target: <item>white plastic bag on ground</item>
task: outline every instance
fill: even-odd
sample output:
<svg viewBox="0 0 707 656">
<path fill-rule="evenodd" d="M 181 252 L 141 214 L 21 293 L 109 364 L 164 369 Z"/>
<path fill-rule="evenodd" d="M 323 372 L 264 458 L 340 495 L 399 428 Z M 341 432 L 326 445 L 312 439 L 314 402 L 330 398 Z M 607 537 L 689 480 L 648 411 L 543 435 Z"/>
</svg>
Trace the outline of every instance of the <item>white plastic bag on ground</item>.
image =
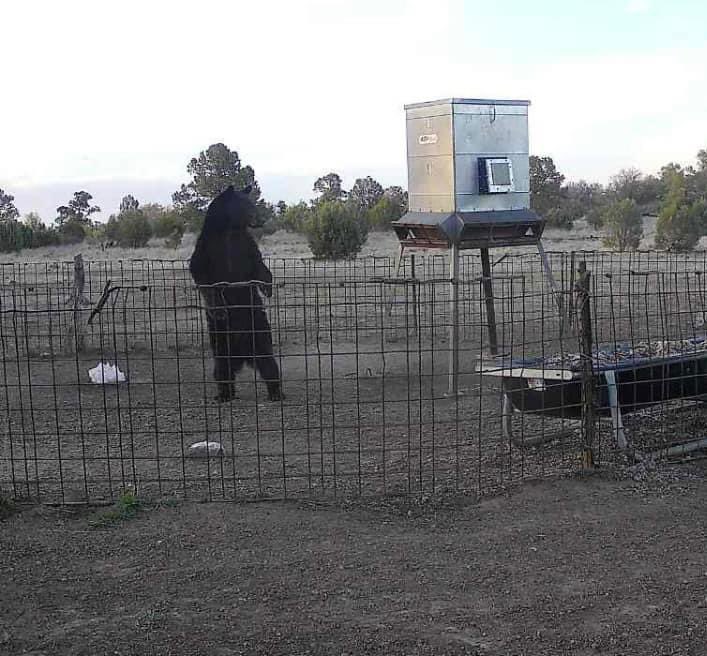
<svg viewBox="0 0 707 656">
<path fill-rule="evenodd" d="M 122 371 L 116 365 L 101 362 L 95 367 L 88 370 L 89 377 L 92 383 L 97 384 L 116 384 L 126 381 L 126 377 Z"/>
</svg>

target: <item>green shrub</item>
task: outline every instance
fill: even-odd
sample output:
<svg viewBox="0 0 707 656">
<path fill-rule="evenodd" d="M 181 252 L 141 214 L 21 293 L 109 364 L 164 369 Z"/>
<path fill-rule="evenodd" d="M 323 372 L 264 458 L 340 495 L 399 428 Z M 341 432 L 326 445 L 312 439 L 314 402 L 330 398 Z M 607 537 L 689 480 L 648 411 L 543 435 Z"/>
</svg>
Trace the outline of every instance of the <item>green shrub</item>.
<svg viewBox="0 0 707 656">
<path fill-rule="evenodd" d="M 16 249 L 23 248 L 35 248 L 58 244 L 60 240 L 59 234 L 55 228 L 47 226 L 36 212 L 31 212 L 23 217 L 20 243 L 15 242 Z"/>
<path fill-rule="evenodd" d="M 77 221 L 72 220 L 68 220 L 60 226 L 58 230 L 61 243 L 73 245 L 83 242 L 86 236 L 86 230 L 85 226 Z"/>
<path fill-rule="evenodd" d="M 172 233 L 165 239 L 165 245 L 170 248 L 176 249 L 180 246 L 185 230 L 185 226 L 181 223 L 174 226 Z"/>
<path fill-rule="evenodd" d="M 279 228 L 277 221 L 274 219 L 270 219 L 262 225 L 256 227 L 250 228 L 250 230 L 254 237 L 258 240 L 265 236 L 274 234 Z"/>
<path fill-rule="evenodd" d="M 277 221 L 280 227 L 291 232 L 303 232 L 313 210 L 304 202 L 297 203 L 299 204 L 289 206 L 277 217 Z"/>
<path fill-rule="evenodd" d="M 128 210 L 119 215 L 120 230 L 119 231 L 119 244 L 124 247 L 129 248 L 137 248 L 146 246 L 152 235 L 152 228 L 148 219 L 141 210 Z"/>
<path fill-rule="evenodd" d="M 400 203 L 390 196 L 384 195 L 369 209 L 367 210 L 365 215 L 369 226 L 373 229 L 385 229 L 390 227 L 390 223 L 400 218 L 403 213 Z"/>
<path fill-rule="evenodd" d="M 13 219 L 0 221 L 0 252 L 8 253 L 11 252 L 18 252 L 24 248 L 31 248 L 32 233 L 31 229 L 16 220 Z"/>
<path fill-rule="evenodd" d="M 107 510 L 98 514 L 88 522 L 92 527 L 97 528 L 106 527 L 135 517 L 141 508 L 141 502 L 135 490 L 129 488 L 122 492 L 114 506 Z"/>
<path fill-rule="evenodd" d="M 106 241 L 115 243 L 125 248 L 136 248 L 146 246 L 153 233 L 151 224 L 147 216 L 140 210 L 127 210 L 117 216 L 111 216 L 104 229 L 104 237 Z"/>
<path fill-rule="evenodd" d="M 597 230 L 603 228 L 603 222 L 606 208 L 601 206 L 597 206 L 589 210 L 585 216 L 586 221 L 589 226 Z"/>
<path fill-rule="evenodd" d="M 707 206 L 702 199 L 692 200 L 688 194 L 688 187 L 685 174 L 679 170 L 667 172 L 667 192 L 661 208 L 656 226 L 656 233 L 655 244 L 659 248 L 682 252 L 694 249 L 700 238 L 704 234 L 707 223 Z"/>
<path fill-rule="evenodd" d="M 562 206 L 549 208 L 541 215 L 546 220 L 546 224 L 550 227 L 558 228 L 568 230 L 572 228 L 575 217 L 572 212 L 567 209 L 563 204 Z"/>
<path fill-rule="evenodd" d="M 693 250 L 704 233 L 707 220 L 707 206 L 702 200 L 689 204 L 682 204 L 662 210 L 657 221 L 655 244 L 658 248 L 681 252 Z"/>
<path fill-rule="evenodd" d="M 311 251 L 316 259 L 341 259 L 354 257 L 361 249 L 367 239 L 368 226 L 365 220 L 358 217 L 354 206 L 340 201 L 327 201 L 318 204 L 310 214 L 305 226 L 305 231 Z"/>
<path fill-rule="evenodd" d="M 96 223 L 85 229 L 85 239 L 89 244 L 100 245 L 106 241 L 106 235 L 107 223 L 100 223 L 96 222 Z"/>
<path fill-rule="evenodd" d="M 33 231 L 32 248 L 36 248 L 45 246 L 56 245 L 60 243 L 60 237 L 58 233 L 54 228 L 50 228 L 46 226 L 43 226 L 39 229 Z"/>
<path fill-rule="evenodd" d="M 185 226 L 183 218 L 174 210 L 164 210 L 156 216 L 152 222 L 153 233 L 155 237 L 167 239 L 172 238 L 176 233 L 180 233 L 180 239 L 184 232 Z"/>
<path fill-rule="evenodd" d="M 603 213 L 602 224 L 606 232 L 604 240 L 605 245 L 618 251 L 634 250 L 638 248 L 643 234 L 642 216 L 638 205 L 631 199 L 627 198 L 622 200 L 618 200 L 608 205 Z"/>
</svg>

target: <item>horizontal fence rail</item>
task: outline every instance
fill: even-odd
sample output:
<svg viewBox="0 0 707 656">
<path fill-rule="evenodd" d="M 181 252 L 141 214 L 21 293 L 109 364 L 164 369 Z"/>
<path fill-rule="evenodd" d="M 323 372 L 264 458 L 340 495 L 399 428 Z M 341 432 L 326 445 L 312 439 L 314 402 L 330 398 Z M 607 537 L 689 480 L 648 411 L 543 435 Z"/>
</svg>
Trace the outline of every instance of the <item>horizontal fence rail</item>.
<svg viewBox="0 0 707 656">
<path fill-rule="evenodd" d="M 448 255 L 444 252 L 406 252 L 402 258 L 391 256 L 373 256 L 337 261 L 316 260 L 309 258 L 282 258 L 266 257 L 265 261 L 276 280 L 333 282 L 367 280 L 373 278 L 415 278 L 423 280 L 446 278 L 449 273 Z M 574 274 L 580 261 L 586 261 L 589 269 L 596 275 L 626 273 L 633 271 L 675 272 L 707 270 L 707 251 L 676 253 L 649 251 L 618 252 L 594 251 L 555 252 L 549 251 L 547 255 L 558 280 L 569 280 Z M 87 261 L 85 265 L 88 288 L 100 291 L 108 280 L 134 286 L 163 284 L 167 286 L 191 283 L 187 260 L 132 259 Z M 3 287 L 12 286 L 72 288 L 74 261 L 48 262 L 12 262 L 0 262 L 0 283 Z M 536 252 L 517 254 L 499 254 L 492 262 L 495 275 L 520 273 L 542 275 Z M 480 258 L 476 252 L 462 252 L 460 259 L 459 278 L 465 279 L 478 277 L 481 273 Z"/>
</svg>

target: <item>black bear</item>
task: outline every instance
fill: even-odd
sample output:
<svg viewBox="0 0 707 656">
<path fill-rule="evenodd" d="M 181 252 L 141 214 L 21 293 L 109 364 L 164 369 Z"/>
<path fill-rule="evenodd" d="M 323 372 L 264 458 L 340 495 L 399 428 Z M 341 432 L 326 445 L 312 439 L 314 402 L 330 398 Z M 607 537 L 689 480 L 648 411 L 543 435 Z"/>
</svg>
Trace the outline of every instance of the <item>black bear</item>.
<svg viewBox="0 0 707 656">
<path fill-rule="evenodd" d="M 266 383 L 270 401 L 281 399 L 280 372 L 273 354 L 271 329 L 263 307 L 259 289 L 269 297 L 272 293 L 272 274 L 263 261 L 258 247 L 248 228 L 255 217 L 256 207 L 248 195 L 253 189 L 249 186 L 239 192 L 229 185 L 208 207 L 204 224 L 190 261 L 190 272 L 205 301 L 210 343 L 214 358 L 214 377 L 218 385 L 217 401 L 224 402 L 235 398 L 234 378 L 244 364 L 255 367 Z M 218 283 L 241 283 L 232 285 Z"/>
</svg>

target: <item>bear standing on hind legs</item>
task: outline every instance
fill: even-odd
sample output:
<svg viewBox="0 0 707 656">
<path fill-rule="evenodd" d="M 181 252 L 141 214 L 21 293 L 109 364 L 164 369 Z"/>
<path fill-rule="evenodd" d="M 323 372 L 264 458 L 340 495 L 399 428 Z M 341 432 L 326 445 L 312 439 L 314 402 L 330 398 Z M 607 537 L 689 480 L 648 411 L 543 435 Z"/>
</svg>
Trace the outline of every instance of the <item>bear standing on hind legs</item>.
<svg viewBox="0 0 707 656">
<path fill-rule="evenodd" d="M 255 367 L 266 384 L 270 400 L 279 400 L 281 396 L 280 372 L 273 354 L 271 329 L 262 304 L 258 287 L 269 297 L 272 293 L 272 274 L 264 263 L 257 244 L 247 229 L 255 217 L 256 207 L 248 195 L 252 189 L 249 185 L 241 192 L 230 186 L 214 199 L 208 207 L 204 224 L 190 261 L 190 272 L 204 299 L 211 347 L 214 359 L 214 377 L 218 386 L 217 400 L 221 402 L 229 401 L 235 398 L 234 378 L 244 364 Z M 238 285 L 218 284 L 220 283 L 243 283 Z M 247 284 L 257 280 L 261 285 Z"/>
</svg>

